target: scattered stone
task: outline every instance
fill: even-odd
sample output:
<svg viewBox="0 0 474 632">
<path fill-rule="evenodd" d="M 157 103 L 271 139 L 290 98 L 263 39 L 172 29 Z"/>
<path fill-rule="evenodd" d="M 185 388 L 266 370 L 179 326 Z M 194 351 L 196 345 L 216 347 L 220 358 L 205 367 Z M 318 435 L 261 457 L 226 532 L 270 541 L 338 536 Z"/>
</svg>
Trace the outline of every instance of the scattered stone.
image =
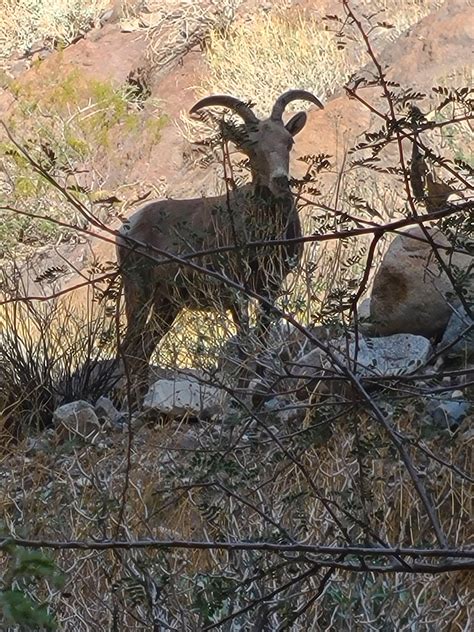
<svg viewBox="0 0 474 632">
<path fill-rule="evenodd" d="M 306 377 L 317 377 L 324 372 L 322 358 L 323 352 L 318 348 L 314 349 L 295 361 L 294 365 L 291 370 L 291 376 L 299 378 Z"/>
<path fill-rule="evenodd" d="M 53 414 L 53 423 L 56 429 L 57 435 L 62 439 L 78 437 L 86 439 L 94 438 L 101 431 L 101 425 L 93 407 L 90 403 L 80 400 L 60 406 Z"/>
<path fill-rule="evenodd" d="M 48 429 L 39 434 L 33 437 L 29 437 L 26 439 L 25 452 L 28 456 L 32 456 L 36 454 L 47 452 L 51 449 L 51 434 L 52 429 Z"/>
<path fill-rule="evenodd" d="M 381 338 L 370 338 L 359 335 L 357 343 L 352 333 L 349 338 L 341 337 L 331 342 L 326 343 L 335 359 L 344 366 L 349 366 L 358 378 L 383 377 L 388 377 L 414 373 L 429 360 L 432 350 L 431 342 L 423 337 L 410 334 L 398 334 Z M 319 349 L 314 349 L 298 360 L 292 370 L 292 378 L 298 378 L 296 389 L 299 397 L 306 396 L 316 389 L 322 394 L 338 393 L 342 394 L 348 385 L 340 380 L 325 379 L 342 372 L 325 352 Z M 320 379 L 322 384 L 317 384 Z"/>
<path fill-rule="evenodd" d="M 121 15 L 121 8 L 122 2 L 114 1 L 101 15 L 99 18 L 99 23 L 102 28 L 106 24 L 114 23 L 120 21 Z"/>
<path fill-rule="evenodd" d="M 448 358 L 452 358 L 459 357 L 463 359 L 467 359 L 474 355 L 474 320 L 466 314 L 464 307 L 461 307 L 452 313 L 442 339 L 438 346 L 438 351 Z M 446 348 L 446 352 L 442 350 Z"/>
<path fill-rule="evenodd" d="M 312 353 L 313 343 L 306 333 L 301 331 L 284 319 L 280 319 L 272 325 L 265 342 L 265 350 L 258 355 L 258 344 L 253 335 L 253 331 L 241 342 L 242 354 L 238 351 L 238 339 L 235 335 L 223 346 L 218 362 L 219 374 L 222 382 L 232 387 L 236 385 L 236 379 L 244 374 L 253 378 L 257 373 L 257 365 L 264 368 L 264 383 L 260 378 L 250 379 L 249 390 L 252 394 L 252 404 L 257 407 L 260 402 L 272 397 L 272 392 L 284 393 L 295 387 L 295 378 L 300 375 L 299 371 L 300 359 Z M 327 341 L 332 334 L 327 327 L 316 326 L 307 328 L 309 335 L 321 341 Z M 272 386 L 266 388 L 265 383 Z"/>
<path fill-rule="evenodd" d="M 341 363 L 346 365 L 349 359 L 351 368 L 357 376 L 363 378 L 377 376 L 388 377 L 414 373 L 429 360 L 432 350 L 431 342 L 424 337 L 411 334 L 396 334 L 380 338 L 371 338 L 359 336 L 357 344 L 354 335 L 348 340 L 341 338 L 334 346 L 334 355 Z M 327 356 L 323 358 L 323 366 L 331 369 L 331 361 Z M 357 365 L 353 370 L 355 360 Z"/>
<path fill-rule="evenodd" d="M 126 422 L 126 415 L 123 413 L 117 410 L 111 400 L 104 396 L 98 397 L 95 407 L 95 412 L 100 421 L 109 421 L 112 425 L 121 428 Z"/>
<path fill-rule="evenodd" d="M 190 416 L 199 418 L 212 416 L 222 411 L 225 394 L 222 389 L 204 383 L 195 376 L 178 375 L 175 379 L 161 379 L 155 382 L 150 388 L 144 399 L 143 408 L 147 410 L 154 410 L 172 417 Z"/>
<path fill-rule="evenodd" d="M 284 387 L 283 392 L 289 393 L 293 392 L 298 400 L 304 400 L 316 393 L 324 396 L 337 394 L 342 395 L 346 395 L 347 384 L 340 380 L 331 380 L 330 378 L 335 373 L 332 368 L 328 370 L 324 361 L 324 353 L 321 349 L 316 348 L 297 360 L 292 366 L 289 372 L 291 376 L 286 378 L 283 383 Z"/>
<path fill-rule="evenodd" d="M 297 421 L 304 416 L 304 409 L 292 407 L 290 402 L 279 397 L 274 397 L 263 404 L 264 412 L 268 413 L 268 417 L 271 417 L 273 422 L 278 424 L 278 426 L 292 422 Z"/>
<path fill-rule="evenodd" d="M 427 411 L 430 415 L 433 422 L 437 427 L 453 431 L 457 429 L 470 411 L 471 404 L 465 400 L 462 391 L 457 390 L 451 393 L 441 394 L 440 396 L 431 398 L 427 406 Z"/>
<path fill-rule="evenodd" d="M 399 333 L 409 333 L 428 337 L 438 337 L 443 334 L 451 315 L 451 310 L 447 300 L 448 295 L 454 292 L 452 285 L 448 277 L 439 267 L 431 245 L 426 239 L 421 228 L 415 227 L 396 237 L 385 254 L 374 279 L 370 308 L 370 315 L 376 335 L 383 336 Z M 450 241 L 437 229 L 427 228 L 433 241 L 438 247 L 439 254 L 451 268 L 455 267 L 461 270 L 467 270 L 472 259 L 467 255 L 456 253 L 447 254 L 446 248 L 450 248 Z"/>
</svg>

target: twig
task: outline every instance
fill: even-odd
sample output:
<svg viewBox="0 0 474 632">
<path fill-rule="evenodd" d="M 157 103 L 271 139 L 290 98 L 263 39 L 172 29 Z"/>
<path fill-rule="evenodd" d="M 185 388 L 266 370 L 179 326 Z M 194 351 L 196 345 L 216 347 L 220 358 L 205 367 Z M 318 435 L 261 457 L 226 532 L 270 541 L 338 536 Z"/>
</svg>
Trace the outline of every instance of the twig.
<svg viewBox="0 0 474 632">
<path fill-rule="evenodd" d="M 424 557 L 430 558 L 474 560 L 474 549 L 422 548 L 390 547 L 346 546 L 334 546 L 264 542 L 243 542 L 172 540 L 147 539 L 143 540 L 107 540 L 103 541 L 85 540 L 70 540 L 62 541 L 15 538 L 6 537 L 0 541 L 0 550 L 7 550 L 15 546 L 36 549 L 42 548 L 60 550 L 93 550 L 102 551 L 114 549 L 184 549 L 208 550 L 245 551 L 261 551 L 277 553 L 302 553 L 336 555 L 352 555 L 360 557 L 391 557 L 396 556 L 417 558 Z"/>
</svg>

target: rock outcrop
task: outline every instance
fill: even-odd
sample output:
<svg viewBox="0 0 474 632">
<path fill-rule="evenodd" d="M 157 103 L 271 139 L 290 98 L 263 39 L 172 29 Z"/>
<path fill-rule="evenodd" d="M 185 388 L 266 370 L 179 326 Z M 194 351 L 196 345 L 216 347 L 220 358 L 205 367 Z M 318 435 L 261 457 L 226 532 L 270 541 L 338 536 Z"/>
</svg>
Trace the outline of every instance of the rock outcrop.
<svg viewBox="0 0 474 632">
<path fill-rule="evenodd" d="M 428 241 L 420 227 L 415 227 L 396 237 L 388 249 L 374 278 L 370 307 L 370 317 L 376 335 L 383 336 L 399 333 L 409 333 L 429 338 L 442 336 L 452 313 L 450 303 L 456 304 L 456 293 L 448 276 L 441 268 L 433 251 L 433 243 L 439 255 L 450 269 L 467 269 L 472 259 L 466 255 L 449 253 L 450 243 L 438 229 L 428 229 L 432 244 Z"/>
</svg>

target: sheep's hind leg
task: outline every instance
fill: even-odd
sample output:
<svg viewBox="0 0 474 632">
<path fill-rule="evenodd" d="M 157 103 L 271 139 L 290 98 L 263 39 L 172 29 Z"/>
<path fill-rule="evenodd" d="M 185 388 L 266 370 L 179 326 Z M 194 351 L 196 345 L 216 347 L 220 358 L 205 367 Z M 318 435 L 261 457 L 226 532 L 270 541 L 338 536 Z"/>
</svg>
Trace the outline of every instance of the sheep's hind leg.
<svg viewBox="0 0 474 632">
<path fill-rule="evenodd" d="M 154 299 L 153 306 L 146 337 L 144 341 L 144 350 L 146 359 L 148 364 L 158 344 L 171 328 L 181 308 L 176 306 L 169 300 L 164 300 L 159 296 Z"/>
<path fill-rule="evenodd" d="M 147 341 L 150 336 L 150 328 L 149 317 L 153 302 L 149 294 L 144 291 L 132 279 L 124 278 L 125 309 L 127 320 L 126 332 L 123 340 L 119 345 L 119 353 L 124 369 L 124 376 L 127 382 L 127 398 L 132 398 L 132 405 L 140 407 L 148 384 L 148 372 Z"/>
</svg>

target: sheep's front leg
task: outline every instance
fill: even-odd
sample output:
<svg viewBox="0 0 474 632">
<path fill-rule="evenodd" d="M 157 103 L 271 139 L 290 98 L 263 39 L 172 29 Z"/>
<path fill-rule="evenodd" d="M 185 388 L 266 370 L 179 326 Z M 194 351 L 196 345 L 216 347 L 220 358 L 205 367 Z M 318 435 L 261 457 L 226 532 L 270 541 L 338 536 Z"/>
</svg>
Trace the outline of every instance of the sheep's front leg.
<svg viewBox="0 0 474 632">
<path fill-rule="evenodd" d="M 275 297 L 272 293 L 266 293 L 261 295 L 264 300 L 260 301 L 259 308 L 259 313 L 257 318 L 256 335 L 259 352 L 256 364 L 256 374 L 260 379 L 264 378 L 266 366 L 258 358 L 265 350 L 269 337 L 274 314 L 272 314 L 274 305 Z"/>
<path fill-rule="evenodd" d="M 237 350 L 239 366 L 237 376 L 237 387 L 239 391 L 245 391 L 248 387 L 251 377 L 251 372 L 248 365 L 251 360 L 246 349 L 246 339 L 248 339 L 250 328 L 249 324 L 248 303 L 246 300 L 231 306 L 230 310 L 236 330 L 237 338 Z"/>
</svg>

